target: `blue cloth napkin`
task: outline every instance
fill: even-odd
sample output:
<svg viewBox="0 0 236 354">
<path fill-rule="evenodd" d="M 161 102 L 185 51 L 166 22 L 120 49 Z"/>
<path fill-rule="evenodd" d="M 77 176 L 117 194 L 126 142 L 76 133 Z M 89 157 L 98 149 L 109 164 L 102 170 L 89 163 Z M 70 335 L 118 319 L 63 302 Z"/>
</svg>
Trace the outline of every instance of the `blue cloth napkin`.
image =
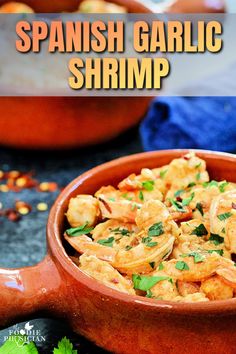
<svg viewBox="0 0 236 354">
<path fill-rule="evenodd" d="M 205 149 L 229 152 L 236 152 L 236 97 L 162 97 L 155 98 L 144 120 L 141 125 L 140 132 L 145 151 L 180 148 L 188 148 Z"/>
</svg>

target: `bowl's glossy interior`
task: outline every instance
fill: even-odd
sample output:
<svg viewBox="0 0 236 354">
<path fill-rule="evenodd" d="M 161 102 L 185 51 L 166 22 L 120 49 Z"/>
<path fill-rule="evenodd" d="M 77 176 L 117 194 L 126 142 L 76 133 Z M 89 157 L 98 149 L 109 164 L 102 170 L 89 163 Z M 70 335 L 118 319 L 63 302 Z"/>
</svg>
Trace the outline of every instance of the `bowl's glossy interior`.
<svg viewBox="0 0 236 354">
<path fill-rule="evenodd" d="M 138 173 L 144 167 L 152 168 L 161 166 L 167 164 L 173 159 L 179 157 L 188 152 L 188 150 L 167 150 L 156 152 L 144 153 L 121 158 L 99 166 L 87 172 L 76 179 L 61 193 L 54 205 L 49 216 L 48 231 L 48 239 L 49 247 L 54 257 L 56 257 L 61 264 L 78 282 L 82 283 L 91 289 L 102 294 L 122 301 L 135 303 L 142 308 L 152 308 L 152 311 L 163 311 L 188 314 L 199 313 L 227 313 L 236 314 L 236 298 L 225 301 L 213 301 L 206 303 L 179 303 L 153 300 L 137 296 L 127 295 L 107 287 L 102 284 L 95 282 L 90 278 L 82 273 L 75 264 L 71 261 L 64 248 L 62 242 L 62 237 L 65 227 L 65 214 L 68 204 L 70 198 L 80 194 L 92 194 L 103 185 L 111 184 L 115 186 L 123 178 L 133 172 Z M 229 154 L 211 152 L 198 150 L 196 152 L 199 157 L 205 159 L 211 179 L 220 180 L 228 180 L 236 183 L 236 156 Z"/>
</svg>

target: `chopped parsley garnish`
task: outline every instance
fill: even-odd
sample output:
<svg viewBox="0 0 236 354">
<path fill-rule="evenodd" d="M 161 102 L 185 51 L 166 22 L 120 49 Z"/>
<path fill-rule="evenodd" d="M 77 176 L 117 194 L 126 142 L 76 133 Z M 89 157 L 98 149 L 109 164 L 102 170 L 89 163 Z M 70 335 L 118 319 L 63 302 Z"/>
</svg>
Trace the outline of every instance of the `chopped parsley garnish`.
<svg viewBox="0 0 236 354">
<path fill-rule="evenodd" d="M 128 231 L 130 230 L 123 228 L 119 228 L 119 227 L 110 231 L 117 235 L 120 234 L 123 236 L 128 236 L 132 233 L 134 232 Z"/>
<path fill-rule="evenodd" d="M 162 180 L 165 176 L 168 170 L 167 169 L 165 170 L 160 171 L 160 177 Z"/>
<path fill-rule="evenodd" d="M 149 290 L 151 289 L 147 290 L 146 297 L 149 298 L 153 298 L 153 295 L 151 290 Z"/>
<path fill-rule="evenodd" d="M 199 163 L 195 166 L 196 169 L 200 167 L 201 166 L 201 162 Z"/>
<path fill-rule="evenodd" d="M 127 251 L 128 251 L 132 249 L 132 246 L 128 245 L 125 247 L 126 252 Z"/>
<path fill-rule="evenodd" d="M 154 181 L 151 180 L 149 181 L 142 182 L 142 184 L 143 188 L 147 190 L 148 191 L 153 191 L 154 187 Z"/>
<path fill-rule="evenodd" d="M 156 242 L 150 242 L 146 243 L 146 246 L 149 247 L 154 247 L 158 245 L 158 243 Z"/>
<path fill-rule="evenodd" d="M 182 212 L 183 212 L 184 214 L 185 210 L 182 205 L 182 204 L 172 199 L 170 199 L 171 204 L 174 206 L 177 211 Z"/>
<path fill-rule="evenodd" d="M 223 256 L 224 252 L 223 249 L 219 249 L 221 250 L 208 250 L 207 252 L 210 254 L 215 253 L 213 252 L 220 254 L 218 255 Z"/>
<path fill-rule="evenodd" d="M 161 235 L 164 234 L 163 223 L 161 222 L 154 224 L 149 228 L 148 232 L 148 236 L 151 237 L 156 237 Z"/>
<path fill-rule="evenodd" d="M 196 180 L 199 181 L 201 177 L 201 173 L 199 171 L 196 175 Z"/>
<path fill-rule="evenodd" d="M 155 267 L 155 262 L 150 262 L 149 264 L 152 269 L 156 268 Z"/>
<path fill-rule="evenodd" d="M 189 198 L 183 199 L 182 204 L 184 206 L 188 206 L 193 199 L 195 195 L 195 193 L 192 193 L 190 197 Z"/>
<path fill-rule="evenodd" d="M 196 205 L 196 209 L 199 211 L 202 216 L 204 215 L 203 208 L 201 203 L 197 203 Z"/>
<path fill-rule="evenodd" d="M 134 285 L 134 289 L 142 290 L 143 291 L 147 291 L 151 289 L 154 286 L 161 281 L 167 280 L 170 278 L 167 276 L 151 276 L 139 275 L 133 274 L 132 276 L 132 280 Z"/>
<path fill-rule="evenodd" d="M 86 223 L 81 226 L 75 228 L 71 228 L 66 230 L 66 234 L 71 237 L 75 237 L 83 235 L 88 234 L 93 230 L 93 227 L 86 227 L 88 226 L 88 222 Z"/>
<path fill-rule="evenodd" d="M 187 188 L 191 188 L 195 186 L 197 184 L 194 182 L 192 182 L 188 184 Z"/>
<path fill-rule="evenodd" d="M 219 215 L 217 215 L 217 218 L 221 221 L 223 221 L 229 218 L 233 215 L 231 212 L 227 212 Z"/>
<path fill-rule="evenodd" d="M 208 232 L 204 225 L 202 224 L 201 224 L 195 228 L 192 232 L 191 235 L 195 235 L 199 237 L 200 237 L 204 236 L 208 234 Z"/>
<path fill-rule="evenodd" d="M 182 271 L 185 270 L 189 270 L 189 267 L 186 262 L 182 261 L 177 261 L 176 266 L 175 264 L 175 268 Z"/>
<path fill-rule="evenodd" d="M 107 200 L 114 202 L 115 202 L 115 198 L 112 198 L 112 197 Z"/>
<path fill-rule="evenodd" d="M 218 187 L 218 182 L 214 180 L 213 180 L 209 182 L 205 182 L 202 184 L 204 188 L 211 187 Z"/>
<path fill-rule="evenodd" d="M 188 255 L 194 257 L 194 263 L 198 263 L 203 262 L 205 258 L 203 258 L 205 257 L 197 252 L 192 252 Z"/>
<path fill-rule="evenodd" d="M 175 197 L 176 198 L 180 196 L 183 192 L 186 192 L 183 190 L 179 190 L 177 191 L 176 191 L 174 195 Z"/>
<path fill-rule="evenodd" d="M 144 201 L 144 196 L 142 191 L 140 191 L 139 194 L 139 199 L 142 201 Z"/>
<path fill-rule="evenodd" d="M 221 232 L 225 234 L 226 232 L 225 228 L 222 228 Z"/>
<path fill-rule="evenodd" d="M 128 197 L 128 193 L 124 193 L 123 195 L 122 193 L 122 198 L 124 198 L 130 201 L 134 198 L 130 197 Z"/>
<path fill-rule="evenodd" d="M 211 233 L 209 240 L 214 242 L 215 245 L 218 245 L 224 242 L 224 238 L 217 234 L 215 234 Z"/>
<path fill-rule="evenodd" d="M 225 188 L 229 185 L 229 182 L 222 182 L 221 184 L 220 182 L 219 189 L 221 193 L 224 193 L 225 192 Z"/>
<path fill-rule="evenodd" d="M 163 270 L 164 268 L 164 266 L 162 262 L 159 264 L 158 270 Z"/>
<path fill-rule="evenodd" d="M 144 237 L 146 238 L 142 238 L 142 243 L 143 243 L 148 247 L 154 247 L 158 245 L 158 244 L 157 242 L 153 242 L 151 237 Z"/>
<path fill-rule="evenodd" d="M 96 242 L 100 244 L 101 244 L 101 245 L 109 247 L 113 247 L 114 239 L 115 241 L 114 237 L 110 237 L 107 239 L 101 239 Z"/>
</svg>

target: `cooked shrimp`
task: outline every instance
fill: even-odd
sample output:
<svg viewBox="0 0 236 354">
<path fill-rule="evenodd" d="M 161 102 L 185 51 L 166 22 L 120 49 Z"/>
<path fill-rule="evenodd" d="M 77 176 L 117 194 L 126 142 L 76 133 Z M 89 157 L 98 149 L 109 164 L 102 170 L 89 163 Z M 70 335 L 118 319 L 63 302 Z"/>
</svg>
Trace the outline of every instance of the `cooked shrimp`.
<svg viewBox="0 0 236 354">
<path fill-rule="evenodd" d="M 99 259 L 94 256 L 88 256 L 87 254 L 83 254 L 80 258 L 80 267 L 79 265 L 80 270 L 87 274 L 93 278 L 113 289 L 118 290 L 125 293 L 134 295 L 135 293 L 131 283 L 125 278 L 115 269 L 108 263 Z"/>
<path fill-rule="evenodd" d="M 98 220 L 100 215 L 99 204 L 96 198 L 93 197 L 89 195 L 79 195 L 75 198 L 70 198 L 68 209 L 66 214 L 69 224 L 73 227 L 77 227 L 86 224 L 89 226 L 94 226 Z"/>
<path fill-rule="evenodd" d="M 236 223 L 236 211 L 234 207 L 236 200 L 236 189 L 223 193 L 217 197 L 213 199 L 210 210 L 210 215 L 211 233 L 219 235 L 224 239 L 226 247 L 233 253 L 236 253 L 236 231 L 235 227 Z"/>
<path fill-rule="evenodd" d="M 169 185 L 172 192 L 186 188 L 192 183 L 198 184 L 209 181 L 209 176 L 206 170 L 206 162 L 196 156 L 192 153 L 189 153 L 181 158 L 175 159 L 169 164 L 167 171 L 164 178 L 165 183 Z M 170 191 L 169 195 L 172 193 Z"/>
<path fill-rule="evenodd" d="M 215 251 L 214 253 L 202 255 L 202 259 L 200 261 L 196 261 L 195 255 L 186 257 L 181 257 L 177 259 L 173 259 L 169 261 L 163 262 L 163 271 L 175 279 L 180 280 L 187 282 L 196 282 L 203 281 L 212 276 L 217 274 L 221 277 L 224 282 L 228 283 L 231 287 L 236 288 L 236 268 L 231 260 L 225 258 L 219 255 Z"/>
<path fill-rule="evenodd" d="M 219 276 L 216 275 L 202 282 L 200 289 L 210 300 L 224 300 L 229 299 L 233 297 L 233 290 L 229 285 L 225 284 Z"/>
<path fill-rule="evenodd" d="M 209 301 L 209 300 L 204 293 L 200 292 L 195 292 L 197 293 L 189 294 L 187 295 L 183 297 L 184 296 L 179 296 L 173 299 L 174 301 L 179 302 L 204 302 Z"/>
<path fill-rule="evenodd" d="M 150 199 L 153 200 L 163 200 L 163 195 L 158 189 L 154 189 L 150 191 L 133 191 L 124 193 L 118 190 L 111 186 L 103 187 L 94 195 L 99 199 L 99 204 L 103 219 L 107 218 L 112 219 L 120 220 L 121 221 L 134 223 L 137 212 L 137 210 L 141 208 L 142 204 Z"/>
<path fill-rule="evenodd" d="M 189 282 L 185 282 L 178 280 L 177 283 L 177 287 L 178 291 L 181 296 L 185 297 L 191 294 L 199 293 L 200 291 L 200 287 L 197 283 Z"/>
<path fill-rule="evenodd" d="M 97 255 L 99 259 L 107 261 L 113 263 L 115 258 L 116 254 L 116 253 L 114 249 L 109 247 L 106 247 L 98 243 L 93 242 L 91 238 L 85 235 L 83 235 L 75 237 L 71 237 L 66 234 L 64 236 L 65 238 L 75 250 L 81 254 L 85 253 L 85 251 L 87 255 Z"/>
</svg>

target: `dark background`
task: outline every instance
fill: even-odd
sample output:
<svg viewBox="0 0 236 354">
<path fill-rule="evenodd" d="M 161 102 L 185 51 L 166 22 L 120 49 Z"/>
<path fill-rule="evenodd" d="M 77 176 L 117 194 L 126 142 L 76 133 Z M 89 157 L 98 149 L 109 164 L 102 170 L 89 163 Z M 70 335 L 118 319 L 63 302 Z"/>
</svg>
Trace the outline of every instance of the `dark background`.
<svg viewBox="0 0 236 354">
<path fill-rule="evenodd" d="M 58 183 L 60 187 L 64 187 L 72 180 L 85 171 L 100 164 L 119 157 L 142 151 L 142 147 L 137 129 L 134 129 L 109 143 L 91 148 L 69 151 L 45 152 L 14 150 L 0 147 L 0 169 L 5 171 L 16 170 L 26 172 L 33 170 L 35 173 L 35 178 L 41 182 L 48 181 L 53 181 Z M 18 193 L 11 192 L 5 193 L 0 192 L 0 201 L 5 209 L 13 206 L 16 199 L 22 200 L 29 203 L 33 206 L 33 210 L 30 214 L 23 216 L 20 221 L 15 223 L 8 220 L 0 216 L 0 267 L 5 267 L 12 268 L 33 265 L 41 260 L 44 256 L 46 251 L 45 227 L 47 222 L 48 212 L 39 212 L 34 209 L 38 202 L 46 202 L 51 207 L 59 192 L 47 193 L 40 193 L 33 189 L 31 190 L 24 190 Z M 61 338 L 66 336 L 72 340 L 75 349 L 78 349 L 79 354 L 101 354 L 105 352 L 72 332 L 67 326 L 59 321 L 48 319 L 37 319 L 29 322 L 34 325 L 34 329 L 41 331 L 41 335 L 46 337 L 46 343 L 36 343 L 40 353 L 50 354 Z M 6 328 L 5 330 L 0 331 L 0 346 L 4 341 L 4 336 L 8 336 L 9 332 Z M 24 324 L 18 324 L 18 328 L 24 328 Z"/>
</svg>

